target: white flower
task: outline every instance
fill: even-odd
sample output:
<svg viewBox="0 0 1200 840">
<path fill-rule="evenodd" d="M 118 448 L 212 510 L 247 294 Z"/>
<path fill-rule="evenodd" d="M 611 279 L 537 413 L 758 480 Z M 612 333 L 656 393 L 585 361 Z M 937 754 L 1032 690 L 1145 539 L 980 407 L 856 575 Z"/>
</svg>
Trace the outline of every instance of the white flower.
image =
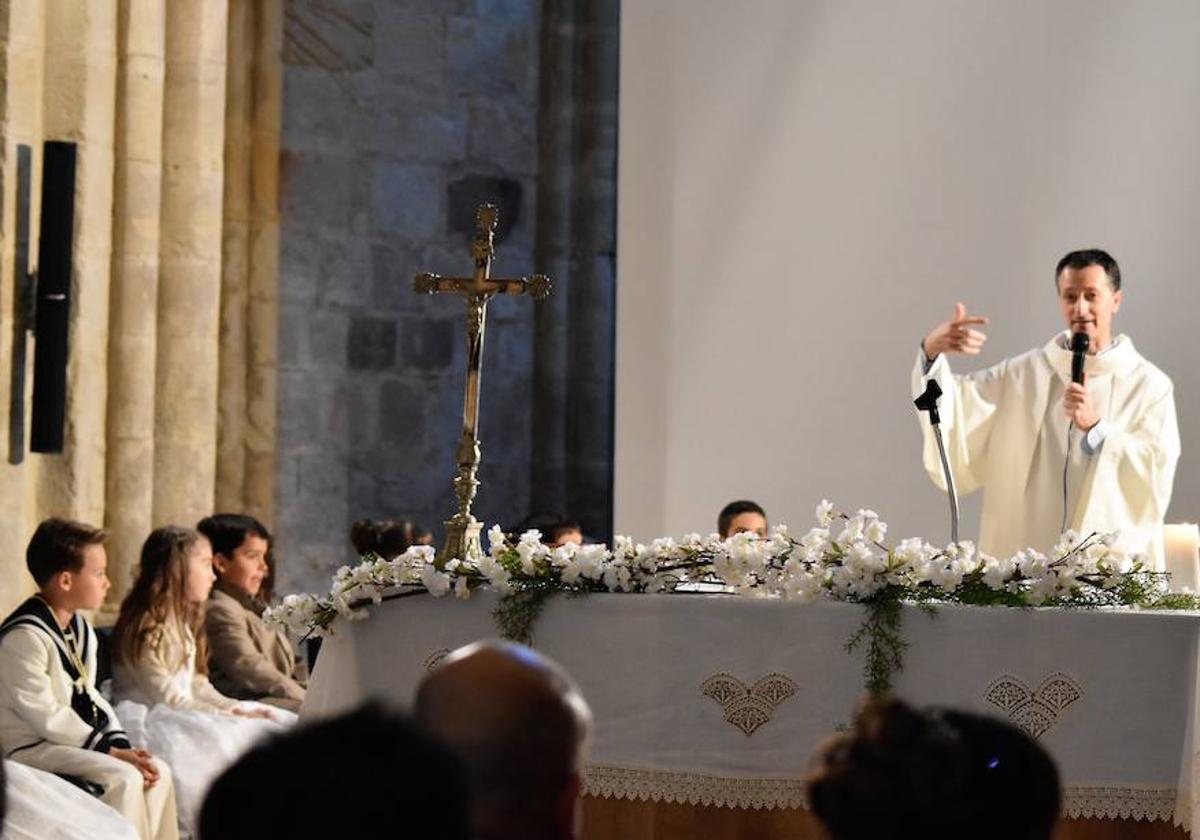
<svg viewBox="0 0 1200 840">
<path fill-rule="evenodd" d="M 421 570 L 420 577 L 422 583 L 434 598 L 443 596 L 449 592 L 451 585 L 450 576 L 437 570 L 432 564 L 426 566 Z"/>
<path fill-rule="evenodd" d="M 983 571 L 982 578 L 985 584 L 994 591 L 1004 590 L 1016 571 L 1016 564 L 1013 558 L 1005 559 L 1000 559 L 980 553 Z"/>
<path fill-rule="evenodd" d="M 482 576 L 488 580 L 490 586 L 503 595 L 513 590 L 510 583 L 510 573 L 494 558 L 490 556 L 484 556 L 477 564 L 478 570 Z"/>
<path fill-rule="evenodd" d="M 1026 577 L 1033 579 L 1042 578 L 1048 571 L 1048 559 L 1040 553 L 1032 549 L 1024 549 L 1016 554 L 1013 559 L 1018 570 Z"/>
<path fill-rule="evenodd" d="M 464 576 L 458 576 L 454 584 L 454 592 L 455 596 L 461 599 L 468 599 L 470 595 L 469 579 Z"/>
<path fill-rule="evenodd" d="M 869 521 L 864 530 L 864 534 L 867 540 L 876 543 L 882 543 L 886 537 L 887 529 L 887 524 L 877 518 Z"/>
<path fill-rule="evenodd" d="M 833 504 L 827 500 L 823 499 L 818 505 L 816 509 L 816 520 L 821 528 L 829 528 L 833 520 Z"/>
<path fill-rule="evenodd" d="M 507 537 L 503 529 L 498 525 L 493 525 L 489 530 L 487 534 L 489 545 L 489 554 L 494 557 L 503 552 L 507 547 Z"/>
</svg>

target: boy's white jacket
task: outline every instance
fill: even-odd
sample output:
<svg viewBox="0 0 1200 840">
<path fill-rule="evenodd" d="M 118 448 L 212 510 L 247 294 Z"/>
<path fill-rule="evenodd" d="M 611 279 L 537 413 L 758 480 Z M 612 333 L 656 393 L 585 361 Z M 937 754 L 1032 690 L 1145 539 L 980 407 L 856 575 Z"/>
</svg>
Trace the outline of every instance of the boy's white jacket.
<svg viewBox="0 0 1200 840">
<path fill-rule="evenodd" d="M 33 596 L 15 610 L 0 626 L 0 748 L 5 756 L 19 759 L 21 750 L 46 742 L 107 753 L 111 747 L 129 748 L 130 743 L 111 706 L 95 687 L 97 638 L 92 626 L 78 613 L 73 616 L 70 627 L 76 639 L 84 670 L 81 674 L 73 661 L 64 635 L 47 604 L 39 598 Z"/>
</svg>

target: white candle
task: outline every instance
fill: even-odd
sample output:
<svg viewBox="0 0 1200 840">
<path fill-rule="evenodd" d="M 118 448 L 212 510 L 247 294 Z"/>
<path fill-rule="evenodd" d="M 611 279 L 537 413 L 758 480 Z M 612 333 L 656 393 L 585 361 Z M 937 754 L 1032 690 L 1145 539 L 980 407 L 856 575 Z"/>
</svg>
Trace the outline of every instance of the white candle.
<svg viewBox="0 0 1200 840">
<path fill-rule="evenodd" d="M 1192 523 L 1164 525 L 1164 555 L 1166 571 L 1171 574 L 1170 588 L 1176 592 L 1186 588 L 1194 592 L 1200 591 L 1200 526 Z"/>
</svg>

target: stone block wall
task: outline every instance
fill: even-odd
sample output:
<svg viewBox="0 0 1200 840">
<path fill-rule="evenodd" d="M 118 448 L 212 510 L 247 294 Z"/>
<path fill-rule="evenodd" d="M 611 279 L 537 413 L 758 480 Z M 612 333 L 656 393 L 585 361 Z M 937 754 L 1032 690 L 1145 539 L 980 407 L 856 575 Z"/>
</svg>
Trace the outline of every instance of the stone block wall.
<svg viewBox="0 0 1200 840">
<path fill-rule="evenodd" d="M 465 359 L 465 314 L 461 300 L 413 294 L 410 281 L 420 270 L 462 276 L 473 267 L 468 250 L 475 203 L 485 199 L 499 200 L 502 216 L 495 273 L 508 276 L 533 272 L 539 187 L 539 53 L 543 10 L 534 0 L 393 2 L 389 0 L 290 0 L 285 7 L 280 286 L 278 528 L 281 591 L 326 590 L 330 571 L 351 558 L 347 534 L 350 523 L 361 516 L 415 519 L 441 538 L 441 521 L 453 512 L 453 449 L 460 428 Z M 500 300 L 490 306 L 484 361 L 481 433 L 484 457 L 476 515 L 487 523 L 512 523 L 529 511 L 533 441 L 535 314 L 531 300 Z"/>
</svg>

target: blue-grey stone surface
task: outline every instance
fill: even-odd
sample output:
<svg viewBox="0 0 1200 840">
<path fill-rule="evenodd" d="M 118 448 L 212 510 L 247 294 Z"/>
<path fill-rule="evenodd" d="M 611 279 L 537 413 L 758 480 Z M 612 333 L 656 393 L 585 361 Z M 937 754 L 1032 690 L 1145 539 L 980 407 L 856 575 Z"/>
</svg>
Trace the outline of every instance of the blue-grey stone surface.
<svg viewBox="0 0 1200 840">
<path fill-rule="evenodd" d="M 453 512 L 454 449 L 461 425 L 465 359 L 465 313 L 461 299 L 412 293 L 411 278 L 422 270 L 460 277 L 472 269 L 469 245 L 474 203 L 491 198 L 503 211 L 494 273 L 500 277 L 549 272 L 556 286 L 549 302 L 496 298 L 489 308 L 481 402 L 482 482 L 474 513 L 486 523 L 513 524 L 535 508 L 571 512 L 596 537 L 607 538 L 611 520 L 612 387 L 618 3 L 577 0 L 286 0 L 285 13 L 279 376 L 278 592 L 327 591 L 329 574 L 351 558 L 349 524 L 361 517 L 414 519 L 442 539 L 441 522 Z"/>
</svg>

